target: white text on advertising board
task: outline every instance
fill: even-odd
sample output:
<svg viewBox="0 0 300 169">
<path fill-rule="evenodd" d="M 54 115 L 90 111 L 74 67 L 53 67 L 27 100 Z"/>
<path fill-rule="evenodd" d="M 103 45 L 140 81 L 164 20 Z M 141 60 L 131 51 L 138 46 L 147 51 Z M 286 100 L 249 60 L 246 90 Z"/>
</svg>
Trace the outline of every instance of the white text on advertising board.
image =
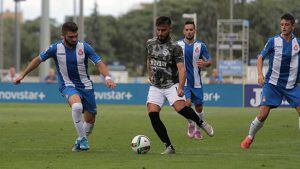
<svg viewBox="0 0 300 169">
<path fill-rule="evenodd" d="M 210 93 L 205 93 L 204 91 L 203 96 L 203 100 L 206 101 L 217 101 L 222 97 L 217 93 L 216 92 Z"/>
<path fill-rule="evenodd" d="M 0 91 L 0 99 L 7 100 L 43 100 L 46 96 L 43 92 L 39 92 L 25 91 Z"/>
<path fill-rule="evenodd" d="M 95 92 L 95 99 L 98 100 L 129 100 L 131 99 L 133 95 L 129 92 L 119 91 L 121 92 L 117 91 L 110 91 L 108 92 Z"/>
</svg>

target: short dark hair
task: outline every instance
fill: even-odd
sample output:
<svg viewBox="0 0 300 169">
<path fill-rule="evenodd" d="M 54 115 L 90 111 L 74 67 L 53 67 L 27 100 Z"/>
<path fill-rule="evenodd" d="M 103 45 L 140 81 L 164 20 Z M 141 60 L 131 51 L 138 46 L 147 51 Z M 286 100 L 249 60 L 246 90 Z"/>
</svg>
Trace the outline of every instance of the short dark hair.
<svg viewBox="0 0 300 169">
<path fill-rule="evenodd" d="M 156 21 L 156 26 L 166 25 L 170 26 L 171 25 L 171 21 L 170 17 L 166 16 L 161 16 L 157 18 Z"/>
<path fill-rule="evenodd" d="M 293 24 L 295 23 L 295 19 L 293 15 L 289 13 L 285 13 L 285 14 L 281 16 L 281 20 L 284 20 L 282 19 L 287 20 L 291 21 L 292 25 Z"/>
<path fill-rule="evenodd" d="M 194 27 L 195 29 L 196 27 L 194 21 L 189 20 L 185 22 L 185 26 L 186 25 L 192 24 Z"/>
<path fill-rule="evenodd" d="M 72 22 L 66 22 L 62 25 L 62 29 L 61 30 L 63 34 L 66 34 L 68 32 L 77 32 L 78 30 L 78 25 L 77 27 L 76 23 Z"/>
</svg>

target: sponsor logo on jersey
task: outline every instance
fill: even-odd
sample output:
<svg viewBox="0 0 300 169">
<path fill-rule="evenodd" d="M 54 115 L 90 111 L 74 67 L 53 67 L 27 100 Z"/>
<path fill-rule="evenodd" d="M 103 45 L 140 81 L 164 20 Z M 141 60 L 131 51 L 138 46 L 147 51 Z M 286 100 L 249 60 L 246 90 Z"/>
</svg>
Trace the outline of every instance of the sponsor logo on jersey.
<svg viewBox="0 0 300 169">
<path fill-rule="evenodd" d="M 151 60 L 150 62 L 151 66 L 157 67 L 161 67 L 165 68 L 167 64 L 167 62 L 163 61 L 155 60 Z"/>
</svg>

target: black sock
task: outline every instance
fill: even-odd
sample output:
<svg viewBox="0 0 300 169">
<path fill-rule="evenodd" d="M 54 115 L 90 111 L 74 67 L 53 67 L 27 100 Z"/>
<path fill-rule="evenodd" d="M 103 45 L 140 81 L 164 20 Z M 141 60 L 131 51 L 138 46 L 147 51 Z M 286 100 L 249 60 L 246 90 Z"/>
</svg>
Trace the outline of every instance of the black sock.
<svg viewBox="0 0 300 169">
<path fill-rule="evenodd" d="M 163 123 L 160 119 L 159 114 L 158 112 L 150 112 L 149 115 L 151 122 L 152 126 L 156 133 L 159 137 L 160 139 L 165 145 L 167 147 L 171 145 L 170 139 L 169 139 L 166 128 Z"/>
<path fill-rule="evenodd" d="M 189 119 L 193 121 L 199 126 L 201 126 L 203 122 L 192 108 L 190 107 L 185 106 L 184 108 L 177 112 L 186 118 L 187 119 Z"/>
</svg>

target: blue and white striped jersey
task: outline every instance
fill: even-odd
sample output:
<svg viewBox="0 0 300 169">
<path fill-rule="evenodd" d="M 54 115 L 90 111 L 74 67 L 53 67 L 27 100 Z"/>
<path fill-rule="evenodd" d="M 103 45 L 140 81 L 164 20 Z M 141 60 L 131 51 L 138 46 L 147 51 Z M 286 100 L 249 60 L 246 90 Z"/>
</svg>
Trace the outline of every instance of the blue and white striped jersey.
<svg viewBox="0 0 300 169">
<path fill-rule="evenodd" d="M 191 45 L 184 42 L 184 39 L 180 40 L 179 39 L 178 43 L 182 48 L 183 49 L 184 63 L 186 68 L 187 76 L 186 84 L 184 85 L 196 88 L 201 88 L 202 86 L 201 73 L 201 69 L 196 65 L 197 60 L 201 59 L 205 61 L 210 60 L 211 60 L 211 57 L 208 52 L 205 44 L 202 42 L 198 40 L 196 41 L 192 44 Z"/>
<path fill-rule="evenodd" d="M 269 68 L 265 78 L 265 82 L 281 87 L 288 89 L 294 88 L 299 77 L 299 46 L 300 42 L 297 38 L 292 35 L 292 39 L 289 43 L 279 35 L 270 38 L 262 51 L 259 56 L 260 58 L 262 55 L 263 59 L 269 56 Z"/>
<path fill-rule="evenodd" d="M 93 87 L 92 82 L 88 74 L 88 58 L 95 64 L 101 61 L 101 57 L 97 55 L 92 47 L 88 44 L 84 42 L 78 42 L 76 48 L 69 48 L 64 45 L 63 39 L 62 41 L 50 45 L 50 46 L 47 50 L 40 53 L 40 57 L 43 62 L 49 58 L 53 58 L 55 62 L 59 80 L 59 82 L 62 86 L 72 86 L 77 88 L 92 89 Z"/>
</svg>

